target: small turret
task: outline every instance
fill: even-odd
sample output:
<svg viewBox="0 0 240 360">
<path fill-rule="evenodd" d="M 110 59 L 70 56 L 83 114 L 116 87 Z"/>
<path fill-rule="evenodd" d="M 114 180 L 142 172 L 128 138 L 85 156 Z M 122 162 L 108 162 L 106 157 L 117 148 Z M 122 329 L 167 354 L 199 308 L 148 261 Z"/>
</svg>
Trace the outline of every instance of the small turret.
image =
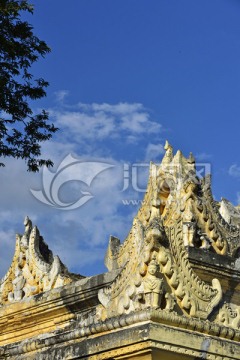
<svg viewBox="0 0 240 360">
<path fill-rule="evenodd" d="M 189 157 L 187 160 L 189 164 L 194 164 L 195 162 L 195 158 L 192 153 L 193 152 L 190 152 Z"/>
<path fill-rule="evenodd" d="M 172 161 L 173 157 L 173 148 L 166 139 L 166 142 L 164 148 L 166 152 L 162 161 L 162 164 L 168 164 Z"/>
</svg>

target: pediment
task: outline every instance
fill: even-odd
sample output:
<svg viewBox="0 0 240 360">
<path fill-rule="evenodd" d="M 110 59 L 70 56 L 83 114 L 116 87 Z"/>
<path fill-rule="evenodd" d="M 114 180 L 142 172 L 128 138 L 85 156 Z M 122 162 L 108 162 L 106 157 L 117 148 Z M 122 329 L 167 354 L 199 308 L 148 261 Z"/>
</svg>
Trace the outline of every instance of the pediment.
<svg viewBox="0 0 240 360">
<path fill-rule="evenodd" d="M 240 280 L 236 257 L 237 251 L 240 246 L 240 221 L 236 224 L 238 211 L 228 205 L 228 217 L 234 216 L 234 221 L 226 221 L 221 210 L 221 204 L 214 200 L 211 190 L 211 176 L 207 174 L 201 178 L 196 170 L 195 160 L 192 154 L 186 159 L 179 150 L 174 156 L 172 145 L 166 143 L 165 148 L 166 152 L 161 164 L 151 164 L 147 190 L 141 206 L 135 218 L 130 233 L 122 244 L 116 238 L 111 237 L 105 259 L 105 263 L 109 270 L 119 268 L 121 272 L 110 287 L 101 289 L 99 293 L 99 299 L 102 305 L 102 318 L 129 313 L 149 308 L 165 310 L 192 318 L 198 318 L 220 323 L 224 321 L 235 328 L 239 328 L 240 296 Z M 190 260 L 195 248 L 200 255 L 198 259 Z M 212 271 L 207 272 L 208 263 Z M 220 265 L 215 264 L 217 256 Z M 228 289 L 232 281 L 232 290 Z M 230 298 L 229 291 L 234 293 Z M 234 281 L 232 276 L 235 270 Z"/>
<path fill-rule="evenodd" d="M 71 274 L 66 267 L 61 261 L 58 256 L 54 256 L 52 252 L 48 247 L 36 226 L 33 227 L 30 219 L 26 216 L 24 223 L 25 227 L 25 231 L 23 235 L 16 234 L 16 242 L 15 251 L 11 265 L 6 275 L 0 280 L 0 303 L 3 305 L 20 301 L 29 297 L 70 283 L 74 280 L 82 278 L 82 276 Z"/>
</svg>

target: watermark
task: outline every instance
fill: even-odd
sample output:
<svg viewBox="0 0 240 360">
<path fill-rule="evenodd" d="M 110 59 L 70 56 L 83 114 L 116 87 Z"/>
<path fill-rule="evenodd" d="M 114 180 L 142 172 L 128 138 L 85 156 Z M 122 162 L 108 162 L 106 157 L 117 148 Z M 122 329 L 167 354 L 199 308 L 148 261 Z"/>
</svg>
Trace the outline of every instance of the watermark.
<svg viewBox="0 0 240 360">
<path fill-rule="evenodd" d="M 183 168 L 180 164 L 171 164 L 161 165 L 161 171 L 170 175 L 174 175 L 174 177 L 169 176 L 161 183 L 160 181 L 157 185 L 159 190 L 163 193 L 168 193 L 176 184 L 177 178 L 181 178 L 185 183 L 190 181 L 196 184 L 199 184 L 202 178 L 211 173 L 211 167 L 210 163 L 196 163 L 194 166 L 194 170 L 191 171 L 191 168 L 185 175 Z M 125 190 L 131 189 L 139 193 L 145 193 L 147 189 L 147 186 L 143 187 L 139 185 L 139 178 L 142 172 L 144 172 L 147 168 L 149 173 L 149 164 L 141 163 L 135 163 L 131 165 L 129 164 L 124 164 L 123 179 L 123 186 L 122 191 L 127 191 Z M 139 206 L 144 204 L 144 200 L 131 198 L 124 198 L 121 203 L 125 206 Z M 150 169 L 150 175 L 153 178 L 157 178 L 159 170 L 159 166 L 152 165 Z M 182 199 L 174 199 L 179 203 L 179 207 L 183 206 Z"/>
<path fill-rule="evenodd" d="M 122 199 L 122 204 L 125 206 L 139 206 L 144 204 L 144 200 L 134 199 Z"/>
<path fill-rule="evenodd" d="M 69 181 L 80 181 L 84 184 L 90 187 L 93 181 L 99 174 L 108 169 L 114 166 L 114 165 L 108 163 L 100 162 L 83 162 L 69 154 L 63 160 L 59 165 L 56 172 L 51 172 L 47 167 L 43 167 L 42 178 L 42 190 L 30 190 L 34 197 L 43 203 L 55 208 L 62 210 L 71 210 L 79 208 L 85 204 L 94 197 L 90 191 L 86 191 L 80 190 L 80 198 L 74 202 L 70 202 L 66 203 L 60 200 L 59 193 L 60 187 Z"/>
<path fill-rule="evenodd" d="M 144 186 L 140 184 L 140 179 L 144 174 L 144 172 L 149 172 L 149 163 L 134 163 L 132 164 L 124 164 L 123 169 L 123 185 L 122 192 L 127 190 L 130 188 L 137 192 L 141 192 L 145 193 L 146 191 L 146 185 Z"/>
<path fill-rule="evenodd" d="M 92 191 L 92 186 L 93 180 L 100 181 L 105 181 L 99 176 L 102 172 L 118 166 L 106 162 L 90 161 L 82 161 L 69 154 L 62 161 L 55 172 L 50 171 L 47 167 L 43 167 L 42 176 L 42 189 L 38 190 L 30 190 L 34 197 L 41 202 L 52 207 L 62 210 L 73 210 L 82 206 L 92 199 L 95 195 Z M 150 168 L 150 176 L 154 179 L 158 179 L 160 174 L 160 181 L 156 183 L 160 192 L 169 192 L 175 185 L 180 177 L 182 182 L 190 181 L 197 183 L 210 172 L 211 168 L 209 163 L 195 163 L 194 168 L 190 165 L 188 169 L 180 164 L 169 164 L 158 166 L 152 164 Z M 149 163 L 134 163 L 132 164 L 126 163 L 121 165 L 120 175 L 118 175 L 120 191 L 124 194 L 128 191 L 138 193 L 145 193 L 147 189 L 147 180 L 149 172 Z M 70 181 L 76 181 L 81 183 L 82 188 L 78 192 L 78 199 L 74 201 L 62 201 L 60 194 L 60 188 Z M 135 199 L 134 198 L 128 199 L 123 194 L 122 202 L 123 206 L 138 206 L 143 204 L 143 200 Z M 166 174 L 163 177 L 164 182 L 161 182 L 161 174 Z M 115 176 L 112 172 L 109 176 Z"/>
<path fill-rule="evenodd" d="M 128 190 L 130 188 L 136 192 L 145 193 L 147 189 L 146 181 L 144 186 L 142 185 L 140 180 L 145 172 L 149 173 L 149 163 L 134 163 L 132 164 L 124 164 L 123 169 L 123 185 L 122 192 Z M 194 171 L 190 171 L 185 174 L 181 165 L 177 164 L 169 164 L 161 166 L 161 170 L 169 175 L 174 174 L 175 177 L 179 177 L 183 178 L 184 182 L 191 181 L 197 184 L 201 181 L 202 178 L 211 173 L 211 167 L 210 163 L 195 163 Z M 151 165 L 150 174 L 153 178 L 157 178 L 159 169 L 159 166 L 155 165 Z M 174 180 L 171 176 L 166 179 L 166 182 L 162 186 L 166 186 L 167 188 L 171 188 L 171 186 L 174 186 Z"/>
</svg>

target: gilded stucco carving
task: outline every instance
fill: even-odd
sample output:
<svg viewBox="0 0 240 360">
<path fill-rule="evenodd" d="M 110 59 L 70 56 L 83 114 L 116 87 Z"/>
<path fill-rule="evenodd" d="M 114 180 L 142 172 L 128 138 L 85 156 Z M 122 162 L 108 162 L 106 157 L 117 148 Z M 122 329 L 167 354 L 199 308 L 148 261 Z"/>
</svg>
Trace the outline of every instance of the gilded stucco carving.
<svg viewBox="0 0 240 360">
<path fill-rule="evenodd" d="M 12 263 L 7 273 L 0 282 L 0 301 L 2 305 L 5 304 L 19 301 L 23 299 L 66 284 L 71 282 L 75 276 L 71 276 L 66 267 L 61 262 L 58 256 L 54 256 L 42 238 L 37 227 L 33 227 L 30 219 L 27 216 L 24 221 L 25 231 L 23 235 L 16 234 L 16 243 L 15 252 Z"/>
<path fill-rule="evenodd" d="M 149 264 L 147 270 L 146 276 L 144 277 L 143 284 L 144 289 L 145 301 L 147 306 L 155 308 L 159 308 L 161 303 L 163 292 L 163 279 L 159 278 L 157 274 L 159 266 L 158 262 L 154 259 L 152 259 Z"/>
<path fill-rule="evenodd" d="M 235 207 L 225 200 L 218 202 L 213 199 L 211 188 L 211 179 L 209 175 L 199 179 L 194 157 L 191 153 L 187 159 L 179 150 L 174 156 L 173 147 L 166 141 L 164 160 L 158 165 L 151 163 L 147 189 L 142 205 L 134 219 L 132 227 L 124 243 L 114 236 L 110 237 L 105 259 L 108 272 L 94 277 L 85 277 L 69 273 L 58 257 L 52 254 L 39 232 L 27 216 L 24 222 L 24 235 L 16 235 L 16 246 L 12 264 L 0 284 L 0 359 L 25 359 L 80 358 L 79 351 L 86 351 L 81 358 L 103 359 L 111 357 L 127 358 L 132 354 L 151 349 L 163 351 L 163 359 L 166 353 L 210 359 L 240 359 L 240 238 L 239 207 Z M 131 343 L 131 336 L 120 337 L 122 342 L 115 350 L 111 336 L 133 329 L 132 336 L 142 336 L 142 343 L 138 338 L 135 343 Z M 219 348 L 222 343 L 221 356 Z"/>
<path fill-rule="evenodd" d="M 215 252 L 222 255 L 226 254 L 228 250 L 228 243 L 221 231 L 221 227 L 215 224 L 214 218 L 216 210 L 212 208 L 212 198 L 209 188 L 209 179 L 201 182 L 196 173 L 194 157 L 191 153 L 187 160 L 179 150 L 174 157 L 172 147 L 167 142 L 165 146 L 166 153 L 160 165 L 151 164 L 149 182 L 143 204 L 134 221 L 133 228 L 122 246 L 119 241 L 114 240 L 116 245 L 113 250 L 113 240 L 110 241 L 109 249 L 106 255 L 106 264 L 113 263 L 113 254 L 114 252 L 115 269 L 117 263 L 119 269 L 123 268 L 116 280 L 108 289 L 102 289 L 99 294 L 100 301 L 106 309 L 108 316 L 118 313 L 126 313 L 149 306 L 172 309 L 166 302 L 166 294 L 171 289 L 171 295 L 178 306 L 178 311 L 191 317 L 207 319 L 222 299 L 222 290 L 219 279 L 213 278 L 210 284 L 201 279 L 194 271 L 188 259 L 188 247 L 195 247 Z M 132 274 L 130 279 L 126 274 Z"/>
<path fill-rule="evenodd" d="M 221 308 L 220 308 L 216 321 L 217 322 L 226 326 L 230 326 L 237 329 L 240 329 L 240 306 L 238 306 L 231 304 L 225 302 Z"/>
</svg>

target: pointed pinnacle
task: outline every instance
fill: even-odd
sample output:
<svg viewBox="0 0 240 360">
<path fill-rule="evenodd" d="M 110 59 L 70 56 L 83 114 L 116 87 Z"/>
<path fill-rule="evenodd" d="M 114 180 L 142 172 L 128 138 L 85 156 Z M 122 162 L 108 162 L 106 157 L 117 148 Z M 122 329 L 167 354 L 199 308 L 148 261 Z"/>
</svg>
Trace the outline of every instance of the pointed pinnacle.
<svg viewBox="0 0 240 360">
<path fill-rule="evenodd" d="M 193 152 L 190 152 L 188 160 L 188 163 L 192 164 L 195 163 L 195 159 L 192 153 Z"/>
<path fill-rule="evenodd" d="M 169 144 L 168 140 L 166 140 L 164 148 L 166 151 L 170 148 L 171 148 L 173 147 Z"/>
</svg>

